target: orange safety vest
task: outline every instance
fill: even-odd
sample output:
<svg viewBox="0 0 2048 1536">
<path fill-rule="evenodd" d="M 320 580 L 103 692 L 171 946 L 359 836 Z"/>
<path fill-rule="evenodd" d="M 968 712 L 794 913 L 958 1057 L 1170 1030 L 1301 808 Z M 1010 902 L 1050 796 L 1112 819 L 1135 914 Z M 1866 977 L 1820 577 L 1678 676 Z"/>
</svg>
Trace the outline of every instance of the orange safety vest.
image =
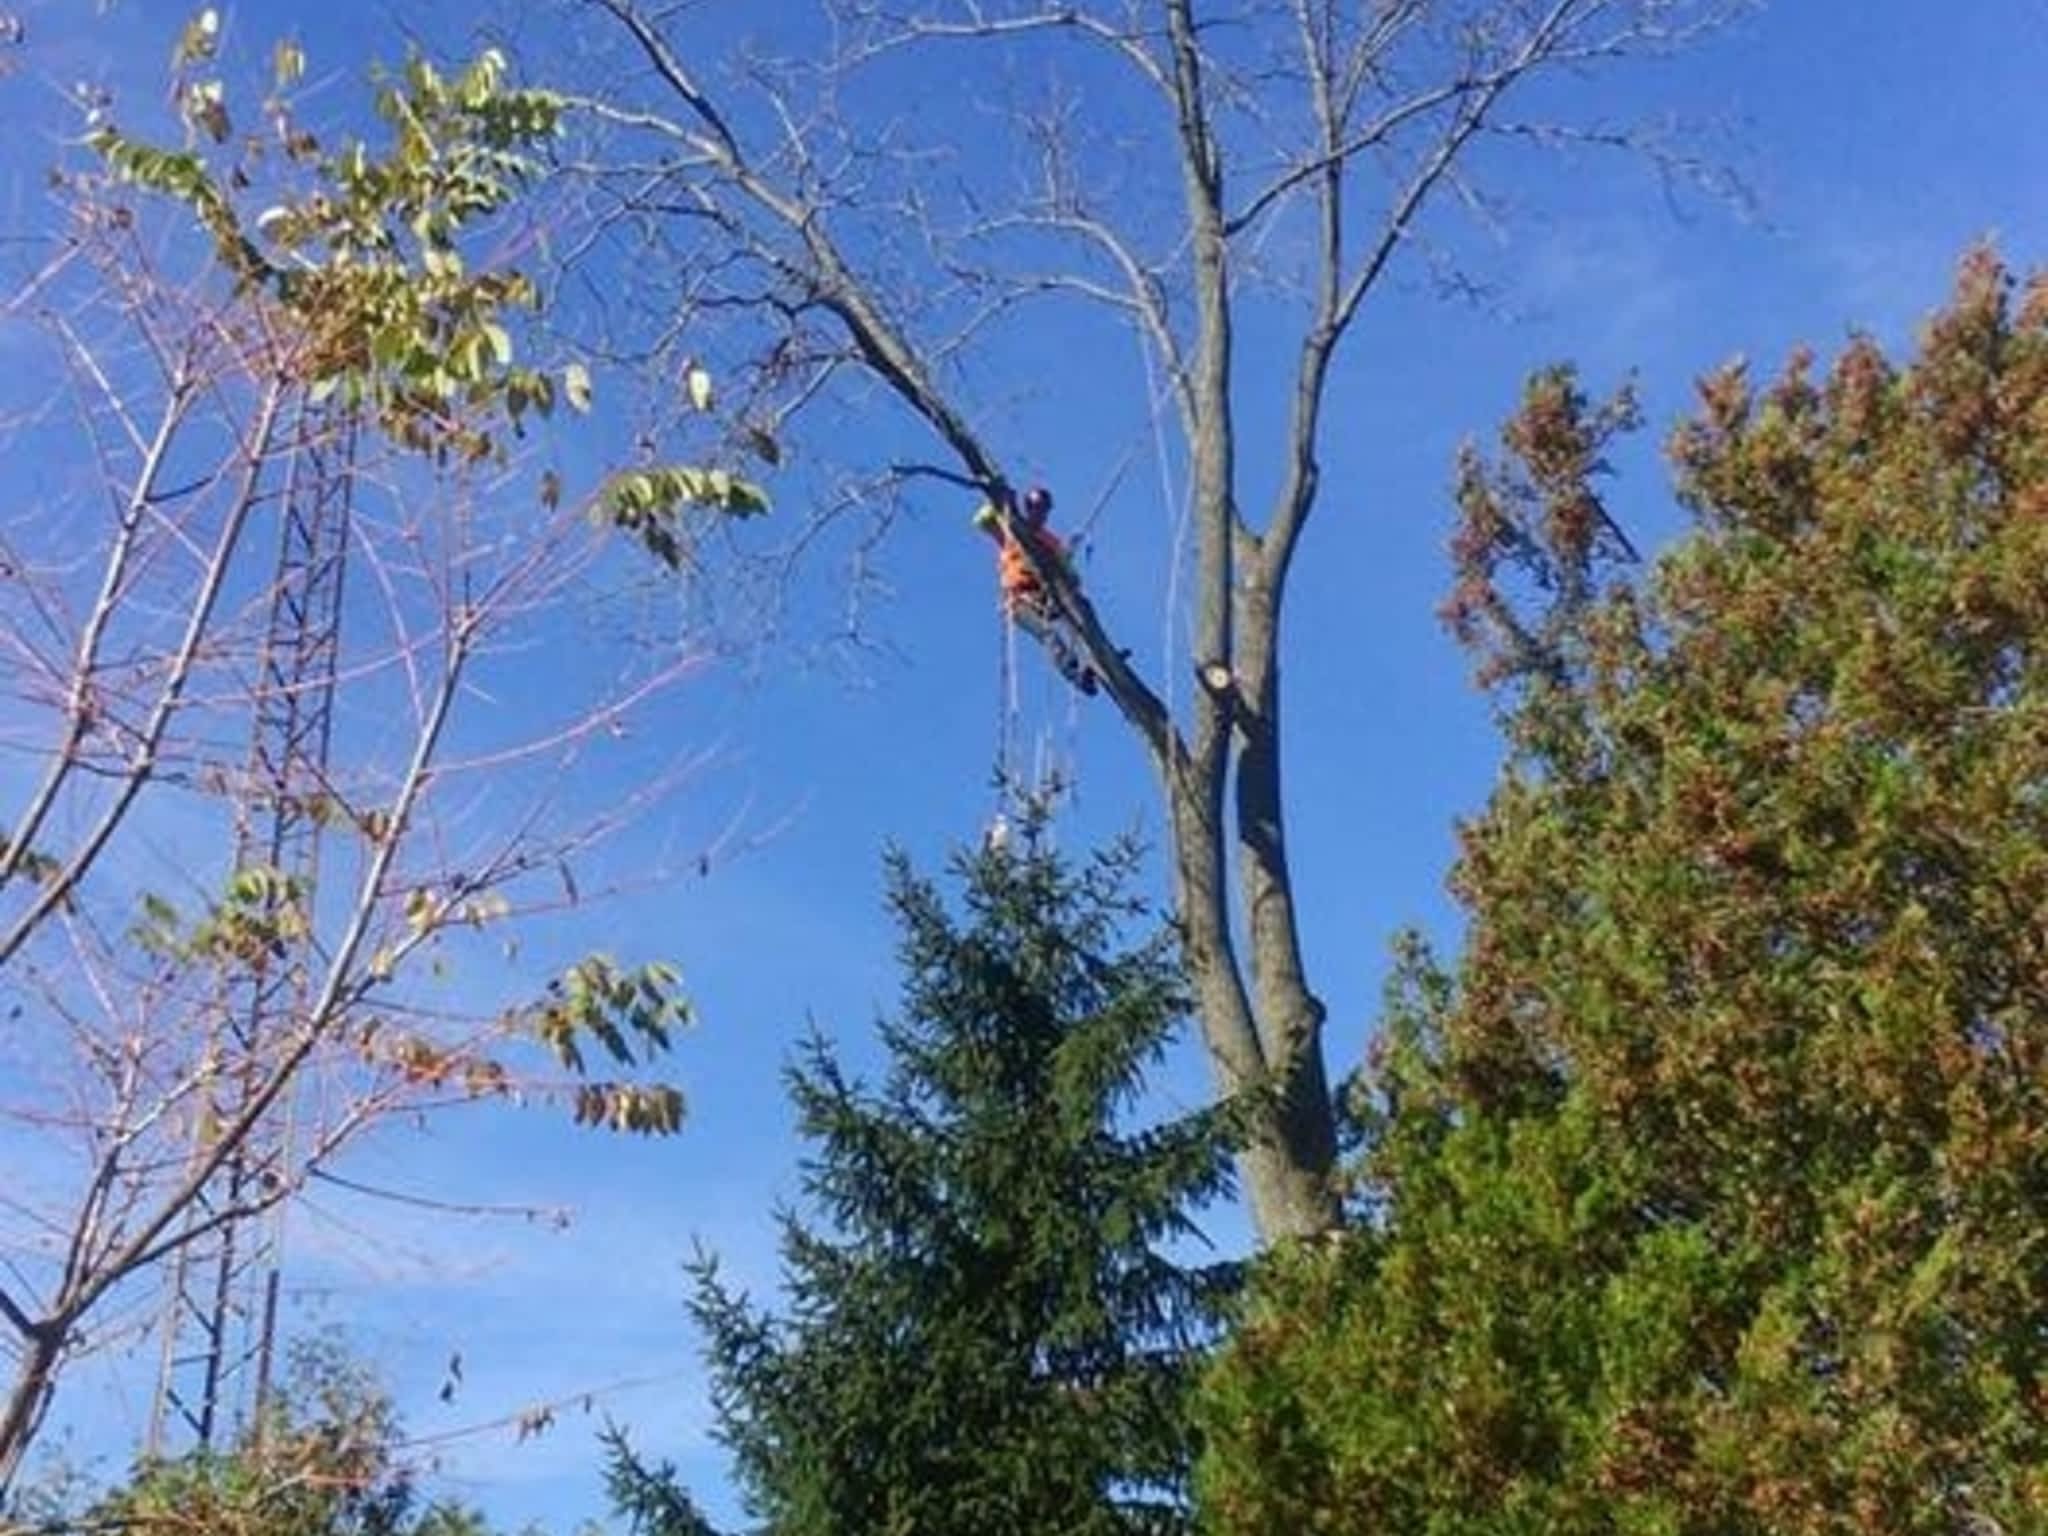
<svg viewBox="0 0 2048 1536">
<path fill-rule="evenodd" d="M 1040 592 L 1042 585 L 1027 558 L 1020 539 L 1005 531 L 1000 541 L 998 564 L 1000 589 L 1007 605 L 1013 607 Z M 1025 534 L 1036 541 L 1042 557 L 1057 561 L 1063 557 L 1064 546 L 1061 540 L 1048 530 L 1042 528 Z"/>
</svg>

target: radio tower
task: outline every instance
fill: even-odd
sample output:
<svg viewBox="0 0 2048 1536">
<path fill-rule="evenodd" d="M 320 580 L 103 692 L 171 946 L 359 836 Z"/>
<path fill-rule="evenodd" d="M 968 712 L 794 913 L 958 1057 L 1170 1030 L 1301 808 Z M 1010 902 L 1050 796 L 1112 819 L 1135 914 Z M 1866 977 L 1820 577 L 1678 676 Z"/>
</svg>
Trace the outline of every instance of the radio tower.
<svg viewBox="0 0 2048 1536">
<path fill-rule="evenodd" d="M 235 800 L 235 868 L 269 867 L 311 902 L 317 871 L 354 477 L 356 414 L 346 407 L 303 403 L 282 486 L 279 545 L 259 663 L 247 770 Z M 288 1172 L 292 1135 L 289 1111 L 229 1158 L 189 1212 L 186 1231 L 195 1235 L 177 1251 L 162 1320 L 159 1376 L 145 1446 L 151 1456 L 215 1446 L 260 1417 L 269 1397 L 280 1294 L 282 1205 L 258 1217 L 221 1219 Z M 281 1021 L 307 1005 L 310 976 L 301 952 L 294 950 L 284 964 L 239 967 L 224 978 L 214 1028 L 225 1054 L 248 1069 L 241 1082 L 224 1082 L 214 1105 L 216 1118 L 230 1118 L 261 1075 L 263 1046 Z"/>
</svg>

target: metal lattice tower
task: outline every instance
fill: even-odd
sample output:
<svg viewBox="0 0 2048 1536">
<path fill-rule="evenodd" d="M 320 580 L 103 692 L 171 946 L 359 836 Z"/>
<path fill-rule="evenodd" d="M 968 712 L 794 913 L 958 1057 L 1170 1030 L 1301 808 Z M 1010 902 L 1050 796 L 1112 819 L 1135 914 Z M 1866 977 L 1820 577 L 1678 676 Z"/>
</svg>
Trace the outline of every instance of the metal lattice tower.
<svg viewBox="0 0 2048 1536">
<path fill-rule="evenodd" d="M 310 904 L 317 874 L 354 480 L 356 415 L 343 407 L 306 404 L 301 410 L 281 489 L 278 550 L 259 662 L 249 756 L 235 803 L 235 870 L 263 866 L 276 871 Z M 152 1456 L 184 1446 L 210 1447 L 262 1413 L 270 1389 L 281 1275 L 280 1213 L 223 1219 L 285 1173 L 292 1147 L 288 1112 L 264 1135 L 249 1139 L 222 1167 L 189 1212 L 187 1232 L 197 1234 L 177 1252 L 161 1325 L 162 1353 L 145 1447 Z M 225 1053 L 259 1070 L 263 1046 L 280 1021 L 307 1006 L 310 978 L 301 950 L 276 965 L 239 967 L 224 979 L 213 1027 Z M 234 1115 L 257 1084 L 247 1076 L 221 1084 L 213 1109 L 216 1120 Z"/>
</svg>

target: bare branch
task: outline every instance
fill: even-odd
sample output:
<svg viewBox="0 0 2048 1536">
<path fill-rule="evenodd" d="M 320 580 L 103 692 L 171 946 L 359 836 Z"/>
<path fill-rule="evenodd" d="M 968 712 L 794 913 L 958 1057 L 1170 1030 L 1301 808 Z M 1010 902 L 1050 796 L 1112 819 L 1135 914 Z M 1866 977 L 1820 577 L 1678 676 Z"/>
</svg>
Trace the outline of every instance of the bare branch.
<svg viewBox="0 0 2048 1536">
<path fill-rule="evenodd" d="M 1146 46 L 1144 34 L 1133 27 L 1121 27 L 1078 6 L 1058 4 L 1033 12 L 1007 16 L 988 16 L 979 4 L 968 5 L 968 19 L 949 23 L 916 16 L 894 15 L 876 7 L 871 15 L 892 29 L 859 45 L 844 62 L 850 67 L 916 44 L 956 41 L 998 42 L 1046 32 L 1070 34 L 1103 44 L 1134 69 L 1149 86 L 1171 96 L 1170 77 Z"/>
<path fill-rule="evenodd" d="M 131 754 L 126 779 L 98 821 L 56 875 L 42 883 L 39 893 L 0 942 L 0 966 L 7 964 L 45 918 L 64 903 L 109 842 L 157 767 L 157 754 L 181 698 L 247 520 L 259 497 L 260 478 L 267 462 L 277 419 L 284 397 L 284 381 L 275 379 L 267 389 L 245 452 L 243 481 L 226 519 L 188 615 L 184 636 L 169 666 L 161 690 Z"/>
<path fill-rule="evenodd" d="M 1304 343 L 1290 433 L 1290 471 L 1264 541 L 1265 580 L 1276 593 L 1282 587 L 1317 490 L 1314 456 L 1330 360 L 1396 251 L 1408 237 L 1411 223 L 1504 94 L 1549 56 L 1587 0 L 1554 0 L 1507 64 L 1485 76 L 1476 91 L 1458 94 L 1457 110 L 1390 206 L 1375 240 L 1354 273 L 1341 279 L 1344 258 L 1342 221 L 1327 211 L 1320 259 L 1326 286 L 1316 322 Z M 1335 210 L 1342 190 L 1333 184 L 1326 193 L 1325 210 Z"/>
<path fill-rule="evenodd" d="M 156 1210 L 127 1241 L 94 1266 L 94 1272 L 66 1298 L 60 1314 L 68 1324 L 96 1303 L 103 1294 L 160 1253 L 159 1244 L 230 1160 L 250 1141 L 281 1095 L 297 1080 L 298 1070 L 324 1040 L 346 1004 L 369 990 L 375 980 L 359 973 L 357 965 L 405 829 L 426 786 L 434 756 L 458 692 L 470 635 L 466 626 L 452 636 L 443 675 L 420 730 L 391 811 L 391 834 L 379 839 L 359 881 L 350 912 L 326 968 L 325 977 L 300 1026 L 298 1041 L 282 1055 L 231 1120 L 225 1123 L 185 1179 L 162 1198 Z"/>
<path fill-rule="evenodd" d="M 932 377 L 918 349 L 893 325 L 872 291 L 862 283 L 829 234 L 819 210 L 774 187 L 752 169 L 734 135 L 655 26 L 628 0 L 594 0 L 625 27 L 656 73 L 705 128 L 701 134 L 686 135 L 714 156 L 722 173 L 754 203 L 798 238 L 810 264 L 803 274 L 810 296 L 842 322 L 864 364 L 933 428 L 976 483 L 991 485 L 1007 484 L 997 460 Z M 1048 586 L 1058 593 L 1084 647 L 1120 708 L 1137 725 L 1163 764 L 1174 760 L 1173 731 L 1162 702 L 1133 670 L 1124 652 L 1110 641 L 1088 601 L 1060 573 L 1048 570 Z"/>
<path fill-rule="evenodd" d="M 100 587 L 81 632 L 70 674 L 65 738 L 52 755 L 45 776 L 32 795 L 6 846 L 0 849 L 0 889 L 13 879 L 30 856 L 46 819 L 61 793 L 67 776 L 77 765 L 77 753 L 93 720 L 92 690 L 100 662 L 100 649 L 127 576 L 144 513 L 156 493 L 156 483 L 190 401 L 190 380 L 179 380 L 168 395 L 107 552 Z"/>
<path fill-rule="evenodd" d="M 1123 278 L 1125 287 L 1119 291 L 1069 273 L 1043 274 L 1028 280 L 1040 291 L 1070 291 L 1134 317 L 1158 357 L 1185 429 L 1192 436 L 1196 409 L 1183 349 L 1173 330 L 1165 284 L 1158 271 L 1141 260 L 1128 241 L 1105 220 L 1085 211 L 1075 196 L 1055 189 L 1045 211 L 1021 211 L 1002 218 L 981 221 L 969 234 L 969 238 L 992 236 L 1012 230 L 1028 230 L 1074 236 L 1106 256 Z"/>
<path fill-rule="evenodd" d="M 1235 236 L 1258 222 L 1288 196 L 1308 182 L 1347 165 L 1353 159 L 1388 142 L 1401 128 L 1446 104 L 1485 90 L 1495 77 L 1459 79 L 1420 93 L 1379 115 L 1371 123 L 1287 170 L 1254 195 L 1240 211 L 1226 220 L 1226 231 Z M 1323 115 L 1335 120 L 1334 104 Z"/>
<path fill-rule="evenodd" d="M 15 1330 L 25 1337 L 32 1336 L 36 1330 L 36 1322 L 15 1300 L 4 1286 L 0 1286 L 0 1313 Z"/>
</svg>

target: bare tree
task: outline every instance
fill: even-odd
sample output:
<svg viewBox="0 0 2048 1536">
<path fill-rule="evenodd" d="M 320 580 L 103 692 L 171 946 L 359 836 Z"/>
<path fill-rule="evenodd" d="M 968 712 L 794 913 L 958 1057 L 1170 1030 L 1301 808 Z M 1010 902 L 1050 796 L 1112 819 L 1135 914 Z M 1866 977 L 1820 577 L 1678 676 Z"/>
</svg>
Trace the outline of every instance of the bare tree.
<svg viewBox="0 0 2048 1536">
<path fill-rule="evenodd" d="M 1677 49 L 1735 9 L 1732 0 L 944 0 L 841 0 L 804 24 L 795 62 L 752 50 L 718 73 L 699 68 L 686 9 L 626 0 L 575 0 L 584 14 L 615 27 L 634 62 L 581 104 L 610 134 L 578 164 L 591 190 L 589 251 L 629 250 L 643 279 L 669 266 L 687 276 L 662 291 L 668 322 L 700 339 L 709 323 L 743 321 L 755 390 L 734 409 L 749 434 L 773 433 L 841 385 L 878 386 L 927 431 L 948 462 L 927 469 L 1000 493 L 1007 451 L 973 412 L 958 363 L 1002 317 L 1031 300 L 1080 299 L 1141 335 L 1180 441 L 1194 538 L 1186 633 L 1195 687 L 1144 678 L 1084 595 L 1058 571 L 1042 571 L 1095 670 L 1157 769 L 1171 838 L 1173 887 L 1219 1088 L 1254 1105 L 1257 1130 L 1243 1161 L 1252 1208 L 1266 1238 L 1314 1233 L 1336 1220 L 1334 1123 L 1322 1041 L 1325 1011 L 1304 968 L 1283 793 L 1281 622 L 1293 563 L 1323 492 L 1319 465 L 1334 363 L 1400 256 L 1415 248 L 1458 279 L 1434 238 L 1438 204 L 1490 221 L 1498 208 L 1476 173 L 1512 149 L 1609 148 L 1646 152 L 1673 174 L 1701 170 L 1649 127 L 1616 127 L 1583 110 L 1581 77 L 1599 66 Z M 945 50 L 924 78 L 961 78 L 964 99 L 993 99 L 982 82 L 1016 80 L 1028 105 L 996 123 L 996 173 L 956 174 L 940 130 L 921 145 L 913 117 L 862 82 L 912 50 Z M 1294 326 L 1288 421 L 1280 442 L 1255 445 L 1281 474 L 1263 509 L 1247 488 L 1236 328 L 1253 298 L 1285 301 Z M 1061 66 L 1086 73 L 1087 112 L 1061 90 Z"/>
<path fill-rule="evenodd" d="M 445 1105 L 530 1096 L 565 1102 L 579 1122 L 650 1135 L 676 1130 L 682 1099 L 663 1082 L 593 1075 L 586 1048 L 629 1069 L 662 1052 L 686 1012 L 673 970 L 588 957 L 528 996 L 489 981 L 501 946 L 580 898 L 573 869 L 591 849 L 671 794 L 690 765 L 680 758 L 605 801 L 578 784 L 585 758 L 690 675 L 694 655 L 623 647 L 614 683 L 589 695 L 503 707 L 536 646 L 603 588 L 619 524 L 670 563 L 694 509 L 758 506 L 753 490 L 687 467 L 643 466 L 579 500 L 508 446 L 557 399 L 588 407 L 584 368 L 547 375 L 516 361 L 514 331 L 535 290 L 503 256 L 530 154 L 556 131 L 557 100 L 509 85 L 494 53 L 447 77 L 419 60 L 381 95 L 390 143 L 323 145 L 289 109 L 304 60 L 284 45 L 255 131 L 237 136 L 213 65 L 219 17 L 208 8 L 184 32 L 174 84 L 188 136 L 174 148 L 128 136 L 91 103 L 90 160 L 57 178 L 50 236 L 0 318 L 8 345 L 47 370 L 50 389 L 4 424 L 0 447 L 16 502 L 0 532 L 0 680 L 12 813 L 0 844 L 0 1162 L 0 1360 L 0 1497 L 18 1470 L 68 1361 L 132 1334 L 180 1258 L 290 1201 L 372 1128 Z M 329 742 L 292 734 L 319 697 Z M 284 855 L 278 826 L 319 849 L 319 863 Z M 336 562 L 324 614 L 308 562 Z M 466 966 L 459 992 L 435 978 Z M 334 544 L 306 532 L 317 511 Z"/>
</svg>

